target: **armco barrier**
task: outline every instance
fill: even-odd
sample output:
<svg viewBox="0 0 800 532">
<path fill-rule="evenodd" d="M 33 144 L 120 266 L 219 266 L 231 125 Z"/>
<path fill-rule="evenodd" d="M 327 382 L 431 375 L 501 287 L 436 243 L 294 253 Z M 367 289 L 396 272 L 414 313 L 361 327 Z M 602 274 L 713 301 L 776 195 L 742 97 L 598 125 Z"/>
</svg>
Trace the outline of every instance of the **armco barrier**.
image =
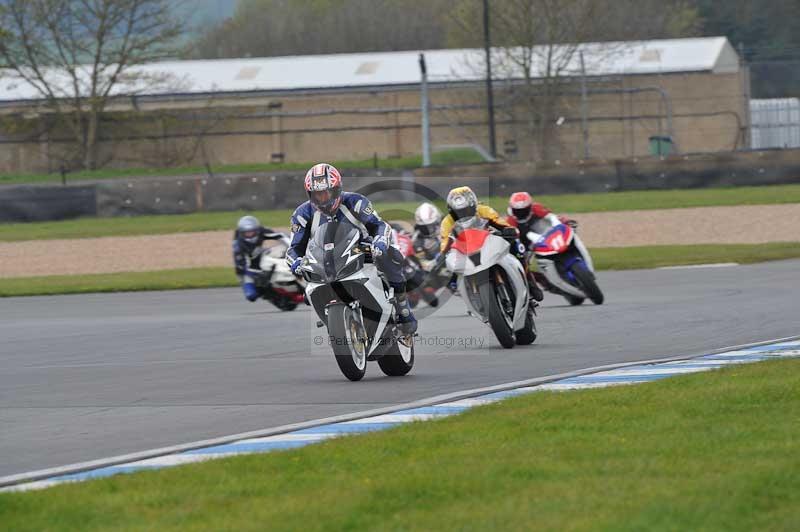
<svg viewBox="0 0 800 532">
<path fill-rule="evenodd" d="M 38 186 L 16 186 L 14 187 L 4 187 L 0 192 L 0 222 L 25 222 L 54 220 L 96 215 L 95 186 L 78 186 L 60 187 Z"/>
<path fill-rule="evenodd" d="M 394 201 L 422 199 L 410 192 L 415 182 L 443 197 L 452 186 L 470 185 L 480 197 L 509 194 L 516 190 L 527 190 L 538 194 L 586 193 L 631 190 L 697 188 L 725 186 L 800 183 L 800 150 L 766 150 L 768 151 L 684 155 L 661 158 L 655 157 L 609 161 L 597 160 L 564 164 L 500 163 L 426 168 L 413 171 L 390 171 L 358 170 L 345 172 L 346 189 L 361 190 L 368 185 L 383 180 L 401 181 L 404 185 L 370 196 L 374 201 Z M 69 186 L 0 186 L 0 221 L 56 220 L 81 216 L 115 216 L 153 214 L 176 214 L 204 211 L 256 210 L 293 208 L 306 199 L 303 187 L 303 171 L 253 174 L 230 174 L 211 177 L 199 175 L 176 177 L 123 179 Z"/>
</svg>

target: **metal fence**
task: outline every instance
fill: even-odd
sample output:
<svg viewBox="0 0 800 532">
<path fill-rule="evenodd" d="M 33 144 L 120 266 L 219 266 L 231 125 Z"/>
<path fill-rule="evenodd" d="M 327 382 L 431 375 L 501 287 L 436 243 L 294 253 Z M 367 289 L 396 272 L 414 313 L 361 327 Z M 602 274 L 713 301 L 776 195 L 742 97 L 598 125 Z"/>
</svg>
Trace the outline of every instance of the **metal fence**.
<svg viewBox="0 0 800 532">
<path fill-rule="evenodd" d="M 800 148 L 800 98 L 777 98 L 775 99 L 755 99 L 750 101 L 751 123 L 751 144 L 753 149 L 780 148 Z"/>
</svg>

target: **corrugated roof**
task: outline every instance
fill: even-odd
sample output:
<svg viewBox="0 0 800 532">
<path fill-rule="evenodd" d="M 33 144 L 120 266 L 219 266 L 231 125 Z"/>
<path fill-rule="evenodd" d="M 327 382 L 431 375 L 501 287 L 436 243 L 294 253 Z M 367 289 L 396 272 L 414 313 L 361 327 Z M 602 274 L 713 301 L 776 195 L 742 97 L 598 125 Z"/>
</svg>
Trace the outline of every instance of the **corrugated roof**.
<svg viewBox="0 0 800 532">
<path fill-rule="evenodd" d="M 476 81 L 483 78 L 484 52 L 478 49 L 433 50 L 235 59 L 176 61 L 155 63 L 136 68 L 148 79 L 119 87 L 118 94 L 134 92 L 145 95 L 294 90 L 403 85 L 420 83 L 418 55 L 425 53 L 430 82 Z M 737 71 L 738 56 L 725 37 L 711 37 L 619 43 L 591 43 L 579 45 L 585 56 L 587 73 L 592 76 L 710 71 L 715 72 Z M 38 92 L 24 81 L 5 76 L 0 78 L 0 101 L 38 99 Z M 493 68 L 497 78 L 522 77 L 522 71 L 498 49 L 493 51 Z M 563 70 L 566 76 L 580 73 L 578 54 L 573 54 Z M 542 63 L 535 58 L 542 54 L 535 53 L 531 71 L 532 77 L 542 77 Z"/>
</svg>

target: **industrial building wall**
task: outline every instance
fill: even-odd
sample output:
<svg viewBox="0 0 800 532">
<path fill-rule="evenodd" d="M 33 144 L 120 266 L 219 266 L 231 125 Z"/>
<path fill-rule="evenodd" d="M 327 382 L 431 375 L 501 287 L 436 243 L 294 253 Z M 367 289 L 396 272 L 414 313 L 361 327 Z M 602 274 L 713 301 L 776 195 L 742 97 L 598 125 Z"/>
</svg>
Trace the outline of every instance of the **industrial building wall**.
<svg viewBox="0 0 800 532">
<path fill-rule="evenodd" d="M 100 160 L 119 167 L 240 164 L 285 161 L 346 160 L 405 156 L 421 153 L 420 98 L 418 89 L 357 90 L 328 93 L 284 93 L 278 97 L 217 95 L 210 100 L 179 100 L 140 103 L 141 112 L 114 116 L 103 124 Z M 726 151 L 748 147 L 746 70 L 730 74 L 699 73 L 625 77 L 588 84 L 588 151 L 591 158 L 608 159 L 642 156 L 650 153 L 649 137 L 670 135 L 668 108 L 672 107 L 672 133 L 681 153 Z M 480 85 L 431 86 L 432 144 L 438 146 L 477 144 L 488 146 L 484 88 Z M 535 160 L 539 153 L 534 126 L 519 85 L 496 84 L 498 152 L 510 160 Z M 0 173 L 56 171 L 74 150 L 65 130 L 54 129 L 34 142 L 0 136 Z M 557 102 L 553 117 L 562 119 L 547 129 L 553 160 L 582 160 L 585 153 L 580 86 L 576 81 L 563 89 L 567 94 Z M 660 94 L 649 89 L 661 88 L 669 98 L 668 106 Z"/>
</svg>

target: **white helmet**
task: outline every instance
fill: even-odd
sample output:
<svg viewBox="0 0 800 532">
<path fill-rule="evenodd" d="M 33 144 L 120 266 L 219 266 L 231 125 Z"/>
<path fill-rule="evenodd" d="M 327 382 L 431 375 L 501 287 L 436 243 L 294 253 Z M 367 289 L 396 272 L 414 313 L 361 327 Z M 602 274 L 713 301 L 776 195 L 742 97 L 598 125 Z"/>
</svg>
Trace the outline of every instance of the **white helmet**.
<svg viewBox="0 0 800 532">
<path fill-rule="evenodd" d="M 438 234 L 442 217 L 441 213 L 435 205 L 426 202 L 417 207 L 414 217 L 415 219 L 415 228 L 424 236 L 434 236 Z"/>
</svg>

